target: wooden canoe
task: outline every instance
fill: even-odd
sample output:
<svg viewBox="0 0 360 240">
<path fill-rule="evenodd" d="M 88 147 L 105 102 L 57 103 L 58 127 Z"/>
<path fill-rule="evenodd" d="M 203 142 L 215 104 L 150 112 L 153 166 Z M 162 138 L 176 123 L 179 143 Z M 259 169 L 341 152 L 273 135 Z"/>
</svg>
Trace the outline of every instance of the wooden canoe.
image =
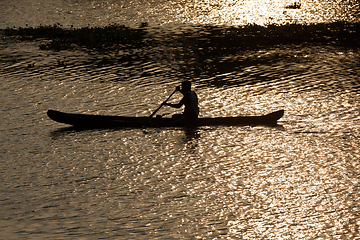
<svg viewBox="0 0 360 240">
<path fill-rule="evenodd" d="M 284 115 L 284 110 L 275 111 L 266 115 L 256 116 L 221 117 L 215 118 L 200 118 L 195 122 L 188 123 L 178 122 L 172 118 L 165 118 L 133 117 L 103 115 L 78 114 L 74 113 L 66 113 L 54 110 L 48 110 L 47 114 L 49 118 L 57 122 L 71 125 L 77 128 L 133 128 L 156 127 L 180 127 L 189 126 L 193 127 L 202 126 L 214 126 L 223 125 L 227 126 L 242 125 L 265 125 L 272 126 L 277 125 L 277 121 Z"/>
</svg>

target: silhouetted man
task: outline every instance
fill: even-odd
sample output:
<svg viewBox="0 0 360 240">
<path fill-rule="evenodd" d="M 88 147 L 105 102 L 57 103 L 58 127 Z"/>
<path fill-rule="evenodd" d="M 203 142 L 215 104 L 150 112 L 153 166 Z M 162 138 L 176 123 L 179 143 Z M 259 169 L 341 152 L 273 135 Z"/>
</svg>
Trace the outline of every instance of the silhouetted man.
<svg viewBox="0 0 360 240">
<path fill-rule="evenodd" d="M 198 119 L 199 111 L 198 102 L 198 98 L 195 92 L 191 90 L 191 82 L 189 81 L 184 81 L 183 83 L 182 81 L 181 89 L 177 89 L 183 94 L 183 97 L 180 102 L 176 104 L 166 103 L 163 105 L 178 108 L 179 108 L 185 105 L 185 108 L 183 113 L 179 119 L 176 121 L 183 122 L 188 122 L 195 121 Z"/>
</svg>

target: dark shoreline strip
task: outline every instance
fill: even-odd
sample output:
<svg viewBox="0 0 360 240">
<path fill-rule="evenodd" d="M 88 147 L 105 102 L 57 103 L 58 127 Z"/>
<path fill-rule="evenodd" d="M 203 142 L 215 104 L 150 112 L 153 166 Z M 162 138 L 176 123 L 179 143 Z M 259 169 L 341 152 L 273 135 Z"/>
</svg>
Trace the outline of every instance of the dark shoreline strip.
<svg viewBox="0 0 360 240">
<path fill-rule="evenodd" d="M 187 45 L 191 42 L 192 46 L 199 48 L 236 49 L 244 49 L 284 44 L 300 44 L 304 43 L 327 44 L 341 45 L 351 47 L 358 48 L 360 44 L 360 23 L 353 23 L 341 21 L 340 22 L 313 24 L 306 25 L 296 24 L 260 26 L 258 25 L 251 25 L 235 27 L 215 26 L 202 26 L 191 29 L 184 30 L 183 35 L 178 38 L 174 39 L 171 33 L 165 34 L 161 41 L 169 41 Z M 21 28 L 8 28 L 3 30 L 5 37 L 15 37 L 22 41 L 40 39 L 50 40 L 46 43 L 40 45 L 40 49 L 45 50 L 53 50 L 57 51 L 76 48 L 83 48 L 101 50 L 103 51 L 122 48 L 141 48 L 153 44 L 158 44 L 147 31 L 144 24 L 139 28 L 131 28 L 120 25 L 111 25 L 103 27 L 63 28 L 58 24 L 50 26 L 45 26 Z"/>
</svg>

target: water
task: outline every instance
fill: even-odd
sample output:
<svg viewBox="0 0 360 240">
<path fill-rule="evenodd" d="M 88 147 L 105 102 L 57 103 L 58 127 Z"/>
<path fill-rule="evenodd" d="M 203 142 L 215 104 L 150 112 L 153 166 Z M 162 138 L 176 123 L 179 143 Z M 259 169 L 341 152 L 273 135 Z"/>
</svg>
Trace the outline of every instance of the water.
<svg viewBox="0 0 360 240">
<path fill-rule="evenodd" d="M 76 49 L 64 51 L 38 50 L 44 40 L 22 41 L 9 37 L 0 39 L 0 239 L 357 239 L 360 236 L 360 92 L 359 48 L 342 44 L 282 44 L 220 51 L 215 46 L 195 45 L 203 42 L 195 37 L 213 32 L 202 24 L 234 25 L 248 21 L 261 24 L 272 19 L 274 23 L 352 20 L 358 17 L 357 2 L 303 1 L 300 11 L 283 7 L 281 12 L 266 10 L 262 17 L 258 12 L 251 15 L 258 1 L 199 1 L 191 5 L 187 2 L 15 1 L 11 3 L 0 2 L 6 21 L 0 21 L 2 29 L 9 26 L 39 26 L 58 22 L 64 26 L 106 25 L 117 21 L 136 26 L 149 21 L 148 40 L 157 37 L 148 47 L 106 52 Z M 200 99 L 201 117 L 257 115 L 285 108 L 285 116 L 279 122 L 279 127 L 254 126 L 74 131 L 46 117 L 48 108 L 67 112 L 149 116 L 183 79 L 191 79 Z M 260 6 L 271 10 L 291 2 L 274 1 Z M 251 17 L 236 19 L 230 10 L 248 12 Z M 202 53 L 195 48 L 213 47 L 219 55 Z M 168 115 L 180 112 L 165 107 L 158 112 Z M 175 94 L 172 99 L 175 103 L 181 96 Z M 284 11 L 293 12 L 290 20 Z M 27 13 L 20 8 L 27 3 Z"/>
<path fill-rule="evenodd" d="M 263 25 L 271 23 L 282 24 L 291 22 L 300 23 L 329 22 L 342 20 L 355 21 L 359 20 L 359 4 L 357 0 L 340 1 L 336 0 L 274 0 L 270 1 L 256 0 L 209 0 L 195 1 L 175 0 L 171 1 L 161 0 L 144 1 L 115 0 L 103 1 L 98 0 L 90 1 L 80 1 L 66 0 L 60 1 L 36 0 L 18 0 L 10 2 L 0 1 L 0 28 L 33 26 L 61 23 L 64 27 L 100 26 L 116 23 L 124 24 L 128 26 L 138 26 L 141 22 L 146 22 L 153 26 L 161 25 L 172 26 L 179 24 L 218 24 L 233 25 L 254 24 Z M 294 3 L 301 3 L 301 9 L 292 9 L 287 7 L 294 5 Z"/>
</svg>

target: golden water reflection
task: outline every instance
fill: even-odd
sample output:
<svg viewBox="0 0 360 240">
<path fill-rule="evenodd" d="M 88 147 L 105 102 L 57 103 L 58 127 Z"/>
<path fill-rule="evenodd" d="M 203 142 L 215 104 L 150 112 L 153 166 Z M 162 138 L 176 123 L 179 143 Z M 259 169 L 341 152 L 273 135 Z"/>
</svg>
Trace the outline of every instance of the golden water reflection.
<svg viewBox="0 0 360 240">
<path fill-rule="evenodd" d="M 348 2 L 313 0 L 276 0 L 272 1 L 262 0 L 244 0 L 240 1 L 230 0 L 214 0 L 212 1 L 196 1 L 195 4 L 185 4 L 180 9 L 175 7 L 179 21 L 188 22 L 196 24 L 225 25 L 243 25 L 254 24 L 263 26 L 270 24 L 277 24 L 279 25 L 293 23 L 300 23 L 298 24 L 329 22 L 343 20 L 357 21 L 357 10 L 359 7 L 356 2 Z"/>
<path fill-rule="evenodd" d="M 193 79 L 194 87 L 199 96 L 202 116 L 225 116 L 265 114 L 274 110 L 285 109 L 285 115 L 278 123 L 283 126 L 272 128 L 263 126 L 207 127 L 195 129 L 140 129 L 65 131 L 51 132 L 65 126 L 47 119 L 46 110 L 53 108 L 68 112 L 81 112 L 135 116 L 148 116 L 190 73 L 174 71 L 157 59 L 129 64 L 121 62 L 106 66 L 89 61 L 82 52 L 38 53 L 36 44 L 26 43 L 20 50 L 8 48 L 3 55 L 10 59 L 26 59 L 22 62 L 9 61 L 2 75 L 1 96 L 5 121 L 1 124 L 4 180 L 1 191 L 3 204 L 0 210 L 14 239 L 23 233 L 40 238 L 56 238 L 62 234 L 67 239 L 78 237 L 118 239 L 167 238 L 208 239 L 212 238 L 273 239 L 355 238 L 359 234 L 360 172 L 359 130 L 360 118 L 358 51 L 339 47 L 301 46 L 302 50 L 283 47 L 251 52 L 257 58 L 276 50 L 283 54 L 275 61 L 266 61 L 212 76 L 204 75 Z M 57 59 L 68 58 L 66 67 L 57 65 Z M 159 113 L 175 112 L 164 107 Z M 36 68 L 27 67 L 35 58 Z M 180 100 L 181 94 L 173 97 L 172 101 Z"/>
<path fill-rule="evenodd" d="M 0 24 L 0 28 L 48 25 L 59 23 L 66 27 L 105 26 L 111 24 L 123 24 L 127 26 L 136 27 L 145 22 L 152 26 L 167 25 L 172 26 L 176 25 L 191 24 L 199 25 L 203 24 L 210 25 L 239 25 L 256 24 L 260 25 L 298 23 L 314 23 L 340 21 L 359 21 L 359 6 L 357 0 L 342 1 L 330 0 L 218 0 L 199 0 L 195 1 L 179 0 L 165 1 L 161 0 L 145 1 L 132 1 L 128 0 L 122 1 L 115 0 L 103 1 L 51 1 L 39 0 L 23 4 L 20 0 L 13 3 L 5 3 L 0 6 L 4 9 L 1 13 L 5 20 Z"/>
<path fill-rule="evenodd" d="M 330 134 L 290 134 L 285 131 L 274 129 L 263 129 L 251 130 L 232 128 L 223 132 L 219 129 L 200 132 L 203 139 L 198 144 L 202 162 L 191 161 L 192 166 L 186 177 L 193 182 L 187 186 L 190 199 L 198 199 L 194 205 L 198 214 L 202 212 L 211 214 L 218 221 L 214 223 L 218 235 L 222 232 L 220 224 L 226 222 L 228 228 L 227 237 L 241 237 L 246 239 L 267 238 L 273 238 L 308 239 L 321 236 L 328 238 L 334 235 L 339 235 L 351 237 L 356 235 L 356 230 L 346 230 L 348 226 L 356 226 L 356 217 L 358 210 L 354 205 L 353 201 L 358 201 L 358 189 L 359 183 L 356 174 L 351 168 L 359 169 L 359 165 L 357 160 L 360 156 L 358 151 L 346 152 L 341 145 L 352 148 L 349 142 L 330 137 Z M 193 177 L 194 173 L 201 177 Z"/>
</svg>

